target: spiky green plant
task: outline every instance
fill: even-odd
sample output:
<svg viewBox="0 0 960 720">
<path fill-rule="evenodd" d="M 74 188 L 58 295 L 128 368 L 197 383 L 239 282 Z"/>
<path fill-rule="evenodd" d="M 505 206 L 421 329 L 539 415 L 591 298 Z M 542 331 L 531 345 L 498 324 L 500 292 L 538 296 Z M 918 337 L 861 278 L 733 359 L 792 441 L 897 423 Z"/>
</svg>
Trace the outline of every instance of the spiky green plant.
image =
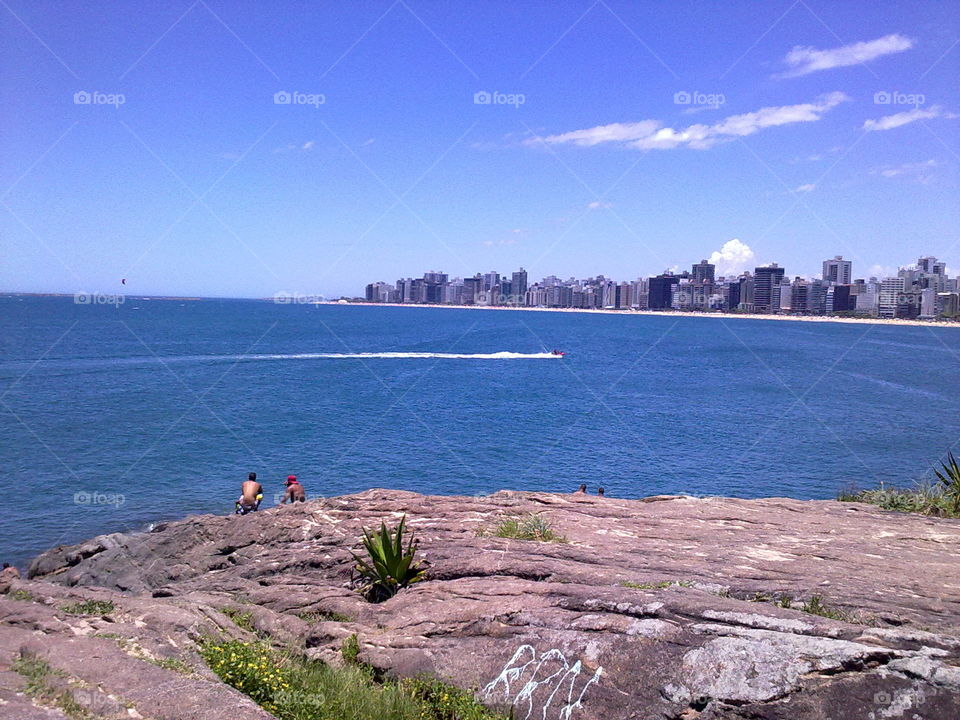
<svg viewBox="0 0 960 720">
<path fill-rule="evenodd" d="M 934 471 L 942 487 L 944 493 L 948 498 L 952 506 L 952 511 L 956 513 L 960 512 L 960 467 L 952 452 L 949 452 L 947 462 L 941 463 L 943 472 L 936 470 Z"/>
<path fill-rule="evenodd" d="M 418 541 L 413 538 L 411 533 L 404 547 L 405 515 L 395 529 L 388 529 L 383 521 L 379 531 L 371 532 L 364 528 L 362 542 L 369 559 L 364 559 L 355 553 L 351 553 L 356 561 L 355 571 L 361 578 L 361 592 L 370 602 L 381 602 L 393 596 L 401 589 L 425 579 L 425 570 L 420 562 L 415 562 Z"/>
</svg>

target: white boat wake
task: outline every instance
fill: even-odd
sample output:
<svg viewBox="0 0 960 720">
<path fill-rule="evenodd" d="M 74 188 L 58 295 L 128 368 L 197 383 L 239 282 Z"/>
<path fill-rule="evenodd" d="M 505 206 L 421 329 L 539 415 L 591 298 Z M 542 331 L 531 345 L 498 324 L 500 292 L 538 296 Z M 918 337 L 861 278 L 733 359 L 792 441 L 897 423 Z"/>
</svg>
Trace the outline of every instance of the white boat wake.
<svg viewBox="0 0 960 720">
<path fill-rule="evenodd" d="M 237 360 L 276 360 L 299 359 L 471 359 L 494 360 L 531 359 L 558 359 L 562 356 L 548 352 L 538 353 L 521 353 L 505 351 L 493 353 L 448 353 L 426 352 L 375 352 L 353 353 L 309 353 L 235 356 Z"/>
<path fill-rule="evenodd" d="M 392 352 L 322 353 L 254 354 L 198 355 L 164 356 L 159 355 L 110 358 L 43 359 L 43 366 L 73 370 L 95 369 L 107 367 L 160 364 L 207 363 L 231 363 L 292 360 L 330 360 L 351 359 L 366 360 L 389 359 L 420 359 L 503 360 L 559 359 L 563 356 L 549 352 L 525 353 L 503 351 L 491 353 Z M 12 373 L 21 365 L 29 368 L 32 363 L 16 361 L 10 364 Z M 7 365 L 0 361 L 0 367 Z"/>
</svg>

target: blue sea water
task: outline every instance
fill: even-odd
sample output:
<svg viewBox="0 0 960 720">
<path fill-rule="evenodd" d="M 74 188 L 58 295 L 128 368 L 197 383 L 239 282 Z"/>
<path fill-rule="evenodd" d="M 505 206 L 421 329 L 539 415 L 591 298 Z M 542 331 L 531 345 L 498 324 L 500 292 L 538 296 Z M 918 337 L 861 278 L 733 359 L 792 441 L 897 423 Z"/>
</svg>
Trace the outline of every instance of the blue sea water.
<svg viewBox="0 0 960 720">
<path fill-rule="evenodd" d="M 72 298 L 0 297 L 0 470 L 4 478 L 4 509 L 0 523 L 0 560 L 22 564 L 46 547 L 200 512 L 228 513 L 248 470 L 259 472 L 270 507 L 287 474 L 298 474 L 310 496 L 328 496 L 381 487 L 450 494 L 478 494 L 502 489 L 569 491 L 582 482 L 620 498 L 672 493 L 831 498 L 849 482 L 868 487 L 882 481 L 906 484 L 927 475 L 936 459 L 960 439 L 960 329 L 849 324 L 431 308 L 282 305 L 259 301 L 134 299 L 117 306 L 74 304 Z M 556 347 L 567 351 L 567 357 L 438 357 L 434 355 L 539 354 Z M 364 353 L 424 353 L 413 357 L 336 357 Z"/>
</svg>

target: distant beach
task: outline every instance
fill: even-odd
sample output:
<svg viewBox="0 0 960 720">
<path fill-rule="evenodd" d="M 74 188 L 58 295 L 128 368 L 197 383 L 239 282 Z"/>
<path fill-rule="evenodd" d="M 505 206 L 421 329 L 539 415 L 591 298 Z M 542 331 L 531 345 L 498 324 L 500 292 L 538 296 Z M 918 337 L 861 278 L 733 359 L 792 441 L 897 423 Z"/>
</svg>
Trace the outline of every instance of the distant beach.
<svg viewBox="0 0 960 720">
<path fill-rule="evenodd" d="M 564 313 L 584 313 L 689 318 L 739 319 L 859 324 L 871 324 L 910 327 L 960 328 L 960 322 L 850 317 L 752 314 L 665 310 L 661 311 L 643 310 L 620 310 L 581 308 L 560 308 L 466 305 L 420 304 L 409 303 L 379 303 L 329 301 L 312 303 L 319 305 L 339 305 L 379 307 L 431 308 L 510 311 L 530 311 Z"/>
</svg>

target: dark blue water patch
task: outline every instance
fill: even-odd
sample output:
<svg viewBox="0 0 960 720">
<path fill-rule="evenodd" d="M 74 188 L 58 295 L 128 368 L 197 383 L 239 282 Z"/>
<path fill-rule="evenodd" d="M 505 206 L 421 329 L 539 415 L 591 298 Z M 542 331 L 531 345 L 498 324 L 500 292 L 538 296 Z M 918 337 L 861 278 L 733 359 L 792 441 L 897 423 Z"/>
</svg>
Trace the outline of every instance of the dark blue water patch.
<svg viewBox="0 0 960 720">
<path fill-rule="evenodd" d="M 566 492 L 583 482 L 623 498 L 671 492 L 830 499 L 847 483 L 906 482 L 922 477 L 960 435 L 960 330 L 726 319 L 440 309 L 278 305 L 254 301 L 140 301 L 113 307 L 75 305 L 68 299 L 0 299 L 0 445 L 9 509 L 0 522 L 0 557 L 17 563 L 57 542 L 74 542 L 99 533 L 143 528 L 150 522 L 200 512 L 229 512 L 246 472 L 256 470 L 265 482 L 269 507 L 288 473 L 301 475 L 309 494 L 334 495 L 380 486 L 435 493 L 472 494 L 507 488 Z M 569 352 L 564 359 L 314 358 L 303 355 L 358 353 L 538 354 L 557 346 Z"/>
</svg>

